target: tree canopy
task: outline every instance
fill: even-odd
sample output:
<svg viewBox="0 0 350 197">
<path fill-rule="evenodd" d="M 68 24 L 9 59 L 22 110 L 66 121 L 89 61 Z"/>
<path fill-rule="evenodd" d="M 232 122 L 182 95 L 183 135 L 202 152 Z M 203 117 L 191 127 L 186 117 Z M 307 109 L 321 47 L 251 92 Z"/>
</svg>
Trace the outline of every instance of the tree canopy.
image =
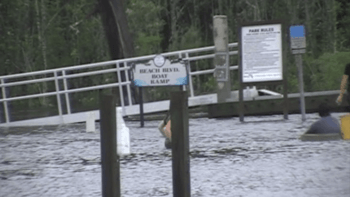
<svg viewBox="0 0 350 197">
<path fill-rule="evenodd" d="M 306 28 L 307 52 L 304 56 L 305 91 L 309 91 L 339 89 L 340 81 L 345 63 L 350 61 L 350 2 L 346 0 L 203 0 L 149 0 L 145 1 L 135 0 L 58 0 L 54 1 L 42 0 L 1 0 L 0 5 L 0 75 L 5 75 L 109 60 L 133 56 L 138 56 L 213 45 L 212 24 L 214 15 L 226 15 L 228 19 L 229 33 L 229 42 L 237 42 L 237 29 L 238 21 L 262 21 L 278 19 L 286 20 L 287 25 L 304 24 Z M 296 67 L 292 56 L 289 52 L 287 60 L 289 75 L 289 91 L 294 92 L 298 91 L 297 84 Z M 202 92 L 214 87 L 214 82 L 209 75 L 199 78 L 195 78 L 196 90 Z M 93 83 L 93 81 L 77 81 L 73 83 Z M 209 64 L 200 64 L 205 67 L 214 67 Z M 41 87 L 42 91 L 46 91 L 47 87 Z M 199 69 L 197 64 L 193 69 Z"/>
</svg>

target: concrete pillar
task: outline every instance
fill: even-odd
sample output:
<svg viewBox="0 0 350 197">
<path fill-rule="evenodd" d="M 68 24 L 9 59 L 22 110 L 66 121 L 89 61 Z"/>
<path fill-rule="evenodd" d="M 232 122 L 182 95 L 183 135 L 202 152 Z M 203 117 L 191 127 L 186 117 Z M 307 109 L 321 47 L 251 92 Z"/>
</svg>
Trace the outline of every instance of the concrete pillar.
<svg viewBox="0 0 350 197">
<path fill-rule="evenodd" d="M 213 21 L 214 33 L 213 31 L 214 38 L 215 54 L 214 63 L 215 67 L 215 71 L 214 75 L 216 79 L 217 83 L 217 97 L 218 103 L 226 102 L 226 100 L 230 98 L 231 86 L 230 80 L 229 61 L 228 35 L 227 17 L 223 15 L 217 15 L 219 16 L 214 16 Z"/>
</svg>

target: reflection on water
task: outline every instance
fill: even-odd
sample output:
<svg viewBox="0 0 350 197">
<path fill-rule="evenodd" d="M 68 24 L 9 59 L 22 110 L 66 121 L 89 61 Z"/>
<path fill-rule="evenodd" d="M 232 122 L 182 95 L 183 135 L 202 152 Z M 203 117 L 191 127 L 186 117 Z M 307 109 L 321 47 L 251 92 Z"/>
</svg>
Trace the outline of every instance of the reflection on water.
<svg viewBox="0 0 350 197">
<path fill-rule="evenodd" d="M 245 117 L 245 123 L 241 123 L 238 118 L 216 120 L 203 118 L 190 120 L 190 142 L 191 188 L 192 196 L 221 196 L 225 197 L 238 196 L 325 196 L 350 197 L 350 141 L 301 142 L 298 138 L 307 128 L 310 124 L 318 119 L 317 114 L 307 114 L 307 122 L 301 123 L 301 115 L 290 115 L 288 120 L 281 120 L 284 116 Z M 75 124 L 70 126 L 1 129 L 0 134 L 0 196 L 8 197 L 27 196 L 31 197 L 44 196 L 97 196 L 101 197 L 100 133 L 85 133 L 85 124 Z M 139 128 L 139 122 L 125 122 L 130 129 L 131 148 L 132 154 L 121 159 L 121 182 L 122 196 L 127 197 L 152 196 L 172 196 L 171 151 L 164 148 L 164 140 L 157 129 L 158 121 L 145 122 L 146 128 Z M 337 117 L 343 114 L 332 114 Z"/>
</svg>

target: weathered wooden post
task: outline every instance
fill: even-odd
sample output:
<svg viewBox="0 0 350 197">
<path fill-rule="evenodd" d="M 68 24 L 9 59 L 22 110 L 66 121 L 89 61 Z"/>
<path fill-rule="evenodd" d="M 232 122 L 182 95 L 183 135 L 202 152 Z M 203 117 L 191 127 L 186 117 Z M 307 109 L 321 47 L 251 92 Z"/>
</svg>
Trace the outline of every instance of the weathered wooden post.
<svg viewBox="0 0 350 197">
<path fill-rule="evenodd" d="M 102 197 L 120 197 L 120 174 L 119 157 L 116 153 L 116 127 L 117 129 L 116 120 L 116 100 L 115 96 L 111 95 L 105 95 L 100 92 L 100 121 L 101 153 L 102 181 Z"/>
<path fill-rule="evenodd" d="M 172 140 L 172 162 L 173 184 L 173 197 L 190 197 L 191 193 L 190 184 L 190 172 L 189 149 L 189 130 L 188 107 L 188 101 L 187 92 L 183 91 L 171 92 L 170 107 L 171 122 Z"/>
</svg>

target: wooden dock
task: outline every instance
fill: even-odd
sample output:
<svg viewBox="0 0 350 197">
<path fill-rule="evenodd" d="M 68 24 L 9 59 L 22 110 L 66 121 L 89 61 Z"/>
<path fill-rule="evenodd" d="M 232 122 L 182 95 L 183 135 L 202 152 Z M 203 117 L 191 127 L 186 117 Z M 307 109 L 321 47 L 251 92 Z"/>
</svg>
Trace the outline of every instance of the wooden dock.
<svg viewBox="0 0 350 197">
<path fill-rule="evenodd" d="M 244 101 L 244 116 L 270 115 L 279 114 L 283 114 L 283 96 L 259 96 L 252 99 L 248 99 Z M 305 93 L 305 107 L 306 113 L 313 113 L 318 112 L 318 107 L 322 102 L 326 102 L 330 107 L 332 112 L 346 112 L 347 101 L 344 100 L 341 105 L 337 105 L 335 101 L 339 95 L 339 91 L 324 91 L 320 92 Z M 229 102 L 212 104 L 208 104 L 208 117 L 213 118 L 234 117 L 239 116 L 239 104 L 238 100 Z M 293 94 L 288 94 L 288 114 L 297 114 L 301 113 L 300 106 L 300 96 L 297 92 Z"/>
</svg>

